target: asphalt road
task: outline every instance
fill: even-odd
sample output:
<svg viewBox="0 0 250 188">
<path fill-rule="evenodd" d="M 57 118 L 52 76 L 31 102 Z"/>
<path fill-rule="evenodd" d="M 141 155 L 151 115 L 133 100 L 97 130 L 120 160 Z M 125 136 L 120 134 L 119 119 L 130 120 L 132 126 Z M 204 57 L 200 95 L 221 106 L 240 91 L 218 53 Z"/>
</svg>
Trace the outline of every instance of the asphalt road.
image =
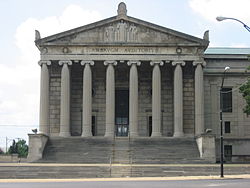
<svg viewBox="0 0 250 188">
<path fill-rule="evenodd" d="M 28 182 L 22 183 L 18 182 L 10 183 L 0 183 L 0 188 L 67 188 L 71 187 L 78 188 L 167 188 L 165 187 L 172 188 L 204 188 L 208 187 L 231 188 L 250 188 L 250 179 L 225 179 L 221 180 L 217 179 L 215 180 L 172 180 L 150 181 L 97 181 L 89 182 L 91 181 L 69 182 Z"/>
</svg>

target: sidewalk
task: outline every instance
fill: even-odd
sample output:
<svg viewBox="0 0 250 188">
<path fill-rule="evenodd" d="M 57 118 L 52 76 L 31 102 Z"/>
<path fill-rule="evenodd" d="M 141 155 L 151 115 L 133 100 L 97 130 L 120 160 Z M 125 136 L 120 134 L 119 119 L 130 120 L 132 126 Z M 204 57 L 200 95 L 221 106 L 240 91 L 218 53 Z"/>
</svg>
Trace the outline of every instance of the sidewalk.
<svg viewBox="0 0 250 188">
<path fill-rule="evenodd" d="M 99 167 L 97 166 L 104 167 L 115 166 L 120 167 L 124 166 L 125 167 L 131 167 L 129 166 L 136 167 L 220 167 L 220 164 L 115 164 L 99 163 L 91 164 L 73 163 L 0 163 L 0 167 L 13 166 L 17 166 L 15 167 L 22 166 L 28 166 L 32 167 L 32 166 L 36 167 L 40 166 L 47 167 L 45 166 L 52 167 L 57 167 L 55 166 L 62 167 L 68 167 L 72 166 L 79 167 L 85 167 L 83 166 L 89 167 L 93 166 L 94 167 Z M 225 167 L 250 167 L 250 164 L 224 164 Z"/>
</svg>

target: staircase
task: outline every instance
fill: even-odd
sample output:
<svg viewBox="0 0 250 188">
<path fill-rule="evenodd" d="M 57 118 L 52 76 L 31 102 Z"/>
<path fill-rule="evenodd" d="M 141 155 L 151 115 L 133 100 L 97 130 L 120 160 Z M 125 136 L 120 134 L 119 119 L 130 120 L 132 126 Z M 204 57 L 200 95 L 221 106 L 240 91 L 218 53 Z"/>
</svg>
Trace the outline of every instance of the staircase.
<svg viewBox="0 0 250 188">
<path fill-rule="evenodd" d="M 59 137 L 55 138 L 50 138 L 44 151 L 43 159 L 42 159 L 37 162 L 55 163 L 104 163 L 109 164 L 110 162 L 113 164 L 172 164 L 179 163 L 177 164 L 210 163 L 199 158 L 199 153 L 196 142 L 193 138 L 153 138 L 145 137 L 133 139 L 129 139 L 128 137 L 116 137 L 114 140 L 102 137 L 84 138 L 78 137 L 62 138 Z"/>
<path fill-rule="evenodd" d="M 111 165 L 110 176 L 113 177 L 127 177 L 131 176 L 132 167 L 128 164 L 131 164 L 131 154 L 130 141 L 128 137 L 116 137 L 114 141 L 112 152 L 112 156 L 111 163 L 113 164 L 117 164 L 118 166 Z M 119 166 L 120 163 L 122 166 Z M 122 164 L 125 164 L 124 167 Z"/>
<path fill-rule="evenodd" d="M 117 137 L 115 139 L 112 151 L 112 163 L 119 164 L 130 164 L 131 158 L 130 153 L 131 155 L 130 143 L 127 137 Z"/>
<path fill-rule="evenodd" d="M 43 159 L 42 159 L 37 162 L 56 163 L 109 163 L 112 151 L 112 140 L 103 137 L 99 138 L 85 138 L 77 137 L 63 138 L 58 137 L 54 138 L 50 138 L 47 144 L 43 153 Z"/>
<path fill-rule="evenodd" d="M 29 164 L 26 166 L 1 167 L 0 174 L 0 178 L 79 178 L 110 177 L 153 177 L 166 176 L 207 175 L 218 174 L 219 169 L 219 165 L 215 164 L 201 164 L 210 162 L 200 159 L 195 139 L 191 138 L 154 138 L 144 137 L 133 139 L 126 137 L 118 137 L 111 139 L 100 137 L 85 138 L 79 137 L 73 137 L 67 138 L 55 137 L 50 138 L 45 148 L 43 159 L 36 162 L 43 164 Z M 233 168 L 229 167 L 225 170 L 228 174 L 239 173 L 243 173 L 242 168 L 236 167 Z M 245 169 L 245 173 L 250 171 L 250 167 Z M 48 163 L 62 163 L 60 164 L 46 164 Z M 73 163 L 71 164 L 63 164 L 65 163 Z"/>
<path fill-rule="evenodd" d="M 198 150 L 196 142 L 194 138 L 144 138 L 142 139 L 136 139 L 132 141 L 130 145 L 132 152 L 132 162 L 136 164 L 179 164 L 206 163 L 210 162 L 200 159 Z"/>
</svg>

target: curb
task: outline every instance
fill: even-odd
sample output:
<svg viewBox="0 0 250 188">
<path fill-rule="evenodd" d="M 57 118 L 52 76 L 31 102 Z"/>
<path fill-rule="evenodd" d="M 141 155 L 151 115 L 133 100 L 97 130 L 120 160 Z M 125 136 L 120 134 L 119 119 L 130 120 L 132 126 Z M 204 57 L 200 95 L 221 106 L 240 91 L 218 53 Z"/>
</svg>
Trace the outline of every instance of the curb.
<svg viewBox="0 0 250 188">
<path fill-rule="evenodd" d="M 187 180 L 223 180 L 227 179 L 231 180 L 236 179 L 250 179 L 250 174 L 245 174 L 241 175 L 227 175 L 223 178 L 221 178 L 218 176 L 189 176 L 169 177 L 135 177 L 115 178 L 91 178 L 71 179 L 0 179 L 0 183 L 7 183 L 28 182 L 54 182 L 93 182 L 100 181 L 98 182 L 105 181 L 167 181 L 176 180 L 180 181 Z"/>
</svg>

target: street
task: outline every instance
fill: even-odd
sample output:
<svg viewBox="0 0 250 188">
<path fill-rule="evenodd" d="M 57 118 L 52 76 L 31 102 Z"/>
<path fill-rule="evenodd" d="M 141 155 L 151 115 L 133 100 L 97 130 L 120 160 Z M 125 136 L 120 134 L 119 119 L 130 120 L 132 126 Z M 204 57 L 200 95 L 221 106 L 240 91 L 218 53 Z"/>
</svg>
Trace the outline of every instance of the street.
<svg viewBox="0 0 250 188">
<path fill-rule="evenodd" d="M 173 188 L 200 188 L 208 187 L 231 188 L 249 188 L 250 184 L 250 179 L 243 179 L 237 178 L 239 179 L 225 179 L 219 180 L 221 179 L 205 180 L 171 180 L 149 181 L 125 181 L 127 180 L 121 181 L 80 181 L 74 182 L 76 181 L 62 182 L 22 182 L 4 183 L 0 183 L 0 188 L 66 188 L 70 187 L 79 188 L 118 188 L 116 187 L 123 188 L 164 188 L 168 187 Z"/>
</svg>

